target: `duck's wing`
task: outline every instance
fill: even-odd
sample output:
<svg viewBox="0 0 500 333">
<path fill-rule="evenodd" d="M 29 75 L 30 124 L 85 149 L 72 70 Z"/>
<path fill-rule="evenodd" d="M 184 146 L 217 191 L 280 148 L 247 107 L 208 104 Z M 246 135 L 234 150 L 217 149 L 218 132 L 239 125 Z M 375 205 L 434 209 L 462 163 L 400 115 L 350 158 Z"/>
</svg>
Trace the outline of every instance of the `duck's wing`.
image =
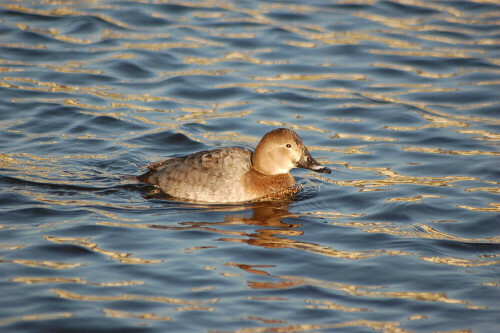
<svg viewBox="0 0 500 333">
<path fill-rule="evenodd" d="M 237 175 L 241 175 L 250 170 L 251 161 L 251 152 L 245 149 L 234 147 L 228 147 L 202 151 L 184 156 L 170 158 L 147 165 L 149 171 L 138 177 L 138 180 L 147 183 L 157 184 L 162 180 L 173 180 L 178 177 L 184 179 L 190 178 L 195 179 L 201 177 L 221 177 L 225 178 Z"/>
<path fill-rule="evenodd" d="M 182 164 L 193 168 L 198 171 L 210 174 L 217 173 L 241 173 L 250 170 L 251 160 L 251 152 L 245 149 L 233 147 L 228 147 L 226 148 L 220 148 L 211 150 L 203 151 L 186 156 L 182 161 Z"/>
<path fill-rule="evenodd" d="M 183 156 L 181 157 L 170 157 L 166 159 L 159 161 L 151 163 L 141 167 L 141 169 L 158 170 L 163 166 L 167 165 L 168 164 L 180 162 L 188 156 Z"/>
</svg>

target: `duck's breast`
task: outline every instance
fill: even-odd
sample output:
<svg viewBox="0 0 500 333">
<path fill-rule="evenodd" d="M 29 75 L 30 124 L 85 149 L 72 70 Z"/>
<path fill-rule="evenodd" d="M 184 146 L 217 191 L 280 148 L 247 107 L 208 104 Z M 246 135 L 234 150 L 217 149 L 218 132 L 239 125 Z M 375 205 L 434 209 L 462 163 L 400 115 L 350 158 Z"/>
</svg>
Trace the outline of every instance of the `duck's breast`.
<svg viewBox="0 0 500 333">
<path fill-rule="evenodd" d="M 277 197 L 296 193 L 298 189 L 295 187 L 296 183 L 294 177 L 289 173 L 274 175 L 264 175 L 252 169 L 245 174 L 243 182 L 247 193 L 251 196 L 255 198 Z"/>
</svg>

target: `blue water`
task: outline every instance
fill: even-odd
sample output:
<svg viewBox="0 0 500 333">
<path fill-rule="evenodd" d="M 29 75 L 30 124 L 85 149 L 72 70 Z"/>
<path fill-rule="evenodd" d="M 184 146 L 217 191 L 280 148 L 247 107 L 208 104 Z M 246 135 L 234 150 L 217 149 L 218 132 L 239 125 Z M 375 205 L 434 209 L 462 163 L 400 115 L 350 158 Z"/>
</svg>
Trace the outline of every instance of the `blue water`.
<svg viewBox="0 0 500 333">
<path fill-rule="evenodd" d="M 4 1 L 0 7 L 0 332 L 497 332 L 500 326 L 500 147 L 500 4 L 493 1 L 107 1 Z M 334 170 L 331 176 L 296 169 L 292 171 L 303 190 L 291 201 L 238 205 L 199 205 L 174 201 L 161 195 L 154 187 L 129 181 L 122 176 L 139 174 L 142 166 L 169 156 L 224 146 L 253 147 L 267 131 L 283 126 L 295 129 L 316 159 Z"/>
</svg>

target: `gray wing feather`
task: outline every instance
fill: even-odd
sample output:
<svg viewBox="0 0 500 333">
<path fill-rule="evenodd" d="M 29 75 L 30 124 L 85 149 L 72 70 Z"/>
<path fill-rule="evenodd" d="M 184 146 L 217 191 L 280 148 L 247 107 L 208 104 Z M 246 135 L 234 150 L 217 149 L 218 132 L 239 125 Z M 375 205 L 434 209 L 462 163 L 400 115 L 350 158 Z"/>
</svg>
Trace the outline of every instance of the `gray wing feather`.
<svg viewBox="0 0 500 333">
<path fill-rule="evenodd" d="M 199 193 L 203 192 L 215 194 L 225 187 L 239 181 L 243 175 L 250 170 L 251 162 L 251 153 L 249 150 L 233 147 L 228 147 L 198 152 L 193 154 L 179 157 L 173 157 L 157 162 L 148 165 L 149 171 L 137 178 L 141 181 L 157 185 L 165 192 L 174 196 L 185 197 L 189 196 L 193 193 Z"/>
</svg>

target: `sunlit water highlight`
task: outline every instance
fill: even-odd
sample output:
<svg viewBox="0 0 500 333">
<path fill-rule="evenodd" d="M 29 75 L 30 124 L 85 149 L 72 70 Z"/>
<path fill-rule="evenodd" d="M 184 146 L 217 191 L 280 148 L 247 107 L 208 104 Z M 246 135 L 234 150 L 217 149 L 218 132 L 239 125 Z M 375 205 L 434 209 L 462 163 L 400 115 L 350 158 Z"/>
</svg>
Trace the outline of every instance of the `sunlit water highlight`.
<svg viewBox="0 0 500 333">
<path fill-rule="evenodd" d="M 500 326 L 500 184 L 500 19 L 500 5 L 495 1 L 167 1 L 20 1 L 0 2 L 0 330 L 8 332 L 165 332 L 169 331 L 304 332 L 496 332 Z M 138 174 L 142 166 L 169 156 L 222 146 L 254 147 L 263 134 L 282 125 L 296 130 L 317 160 L 333 169 L 331 176 L 298 170 L 293 171 L 302 190 L 292 201 L 233 205 L 202 205 L 170 201 L 151 187 L 124 180 L 121 176 Z"/>
</svg>

